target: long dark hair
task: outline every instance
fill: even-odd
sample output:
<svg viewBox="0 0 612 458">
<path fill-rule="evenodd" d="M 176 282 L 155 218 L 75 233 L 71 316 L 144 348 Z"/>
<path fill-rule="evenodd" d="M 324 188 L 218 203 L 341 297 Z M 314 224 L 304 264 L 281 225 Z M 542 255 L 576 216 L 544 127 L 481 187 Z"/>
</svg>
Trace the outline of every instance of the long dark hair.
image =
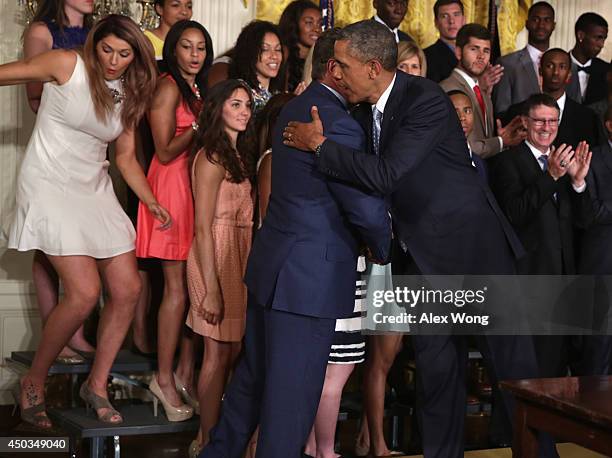
<svg viewBox="0 0 612 458">
<path fill-rule="evenodd" d="M 199 129 L 196 134 L 189 164 L 193 164 L 197 152 L 201 149 L 211 163 L 217 163 L 223 166 L 230 176 L 229 181 L 239 183 L 247 179 L 254 179 L 257 157 L 255 152 L 256 144 L 254 140 L 253 116 L 249 122 L 245 131 L 239 133 L 235 150 L 232 145 L 229 137 L 226 132 L 223 117 L 223 108 L 225 103 L 236 89 L 243 89 L 248 95 L 252 106 L 253 102 L 251 90 L 245 82 L 237 79 L 231 79 L 221 82 L 212 87 L 207 94 L 199 118 Z"/>
<path fill-rule="evenodd" d="M 98 42 L 109 35 L 113 35 L 129 44 L 134 54 L 134 58 L 122 76 L 124 99 L 122 106 L 121 118 L 124 129 L 132 128 L 137 124 L 149 107 L 156 85 L 157 71 L 154 58 L 152 45 L 132 19 L 122 15 L 110 14 L 96 23 L 90 32 L 84 46 L 82 55 L 88 76 L 90 90 L 97 119 L 105 122 L 114 109 L 115 103 L 113 97 L 107 88 L 102 69 L 96 51 L 96 46 Z"/>
<path fill-rule="evenodd" d="M 181 20 L 174 24 L 170 29 L 164 42 L 163 51 L 163 59 L 167 66 L 168 72 L 176 82 L 182 97 L 189 107 L 192 113 L 197 116 L 201 107 L 201 103 L 197 98 L 190 86 L 181 75 L 175 53 L 177 44 L 184 31 L 191 28 L 199 30 L 203 35 L 205 39 L 205 46 L 206 54 L 204 64 L 196 76 L 195 81 L 203 98 L 206 87 L 206 75 L 211 66 L 214 59 L 213 47 L 211 38 L 205 27 L 196 21 L 186 20 Z"/>
<path fill-rule="evenodd" d="M 270 98 L 270 99 L 258 115 L 256 121 L 256 128 L 258 140 L 258 153 L 260 157 L 267 150 L 272 147 L 272 136 L 275 124 L 281 111 L 285 104 L 296 96 L 292 93 L 289 92 L 285 93 L 279 93 Z"/>
<path fill-rule="evenodd" d="M 65 4 L 64 0 L 39 0 L 37 9 L 30 23 L 39 22 L 45 22 L 52 21 L 56 23 L 62 33 L 64 28 L 70 24 L 64 8 Z M 84 28 L 90 29 L 93 25 L 93 14 L 85 14 L 83 24 Z"/>
<path fill-rule="evenodd" d="M 283 12 L 279 21 L 279 30 L 282 42 L 288 51 L 287 63 L 288 85 L 287 90 L 293 91 L 302 78 L 304 60 L 299 57 L 299 23 L 304 11 L 311 9 L 319 10 L 318 6 L 308 0 L 295 0 L 287 6 Z"/>
<path fill-rule="evenodd" d="M 259 81 L 257 77 L 256 65 L 260 58 L 262 51 L 262 44 L 266 33 L 271 33 L 277 36 L 282 45 L 281 37 L 277 26 L 267 21 L 255 20 L 245 26 L 238 37 L 235 45 L 232 51 L 232 61 L 229 68 L 229 78 L 243 79 L 254 89 L 259 88 Z M 269 90 L 272 92 L 280 91 L 284 91 L 285 78 L 284 67 L 284 58 L 282 58 L 279 67 L 279 71 L 276 77 L 270 80 Z"/>
</svg>

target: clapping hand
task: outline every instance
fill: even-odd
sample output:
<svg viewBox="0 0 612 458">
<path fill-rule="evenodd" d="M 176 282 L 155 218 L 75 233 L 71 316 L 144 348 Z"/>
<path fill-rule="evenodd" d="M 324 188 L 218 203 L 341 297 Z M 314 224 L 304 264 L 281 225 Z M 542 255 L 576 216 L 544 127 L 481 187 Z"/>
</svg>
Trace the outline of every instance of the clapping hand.
<svg viewBox="0 0 612 458">
<path fill-rule="evenodd" d="M 567 167 L 567 172 L 571 178 L 573 186 L 580 189 L 585 183 L 585 178 L 589 169 L 592 156 L 592 152 L 589 149 L 589 144 L 585 141 L 583 141 L 578 144 L 574 154 L 574 160 L 569 163 Z"/>
<path fill-rule="evenodd" d="M 478 84 L 482 92 L 486 93 L 487 95 L 491 95 L 494 86 L 499 83 L 503 75 L 504 70 L 503 66 L 499 65 L 493 65 L 489 64 L 484 72 L 478 79 Z"/>
<path fill-rule="evenodd" d="M 550 153 L 548 159 L 548 172 L 555 181 L 565 175 L 572 166 L 575 160 L 571 145 L 562 144 L 558 147 L 551 146 Z"/>
<path fill-rule="evenodd" d="M 172 218 L 168 211 L 156 202 L 147 205 L 149 210 L 155 219 L 159 220 L 162 224 L 156 229 L 162 231 L 169 229 L 172 225 Z"/>
<path fill-rule="evenodd" d="M 499 119 L 496 120 L 497 126 L 498 135 L 502 138 L 503 143 L 505 147 L 510 147 L 515 146 L 519 144 L 526 138 L 527 134 L 526 130 L 523 123 L 521 116 L 516 116 L 503 128 Z"/>
</svg>

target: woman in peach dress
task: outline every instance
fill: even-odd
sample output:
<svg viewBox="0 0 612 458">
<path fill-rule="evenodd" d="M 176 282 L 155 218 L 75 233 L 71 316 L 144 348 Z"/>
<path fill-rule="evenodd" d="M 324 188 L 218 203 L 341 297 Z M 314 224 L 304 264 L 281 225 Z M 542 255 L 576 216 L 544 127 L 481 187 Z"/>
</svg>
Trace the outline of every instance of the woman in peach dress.
<svg viewBox="0 0 612 458">
<path fill-rule="evenodd" d="M 190 455 L 195 455 L 209 441 L 209 432 L 218 420 L 222 396 L 228 377 L 238 355 L 245 329 L 247 292 L 242 280 L 251 244 L 254 205 L 251 182 L 254 175 L 256 158 L 252 147 L 255 143 L 250 134 L 252 97 L 250 89 L 243 81 L 231 79 L 220 83 L 212 88 L 206 97 L 199 121 L 200 129 L 196 136 L 196 152 L 192 160 L 192 185 L 195 209 L 195 237 L 187 262 L 187 279 L 191 304 L 186 324 L 203 337 L 205 349 L 198 385 L 198 392 L 201 409 L 199 437 L 190 446 Z"/>
</svg>

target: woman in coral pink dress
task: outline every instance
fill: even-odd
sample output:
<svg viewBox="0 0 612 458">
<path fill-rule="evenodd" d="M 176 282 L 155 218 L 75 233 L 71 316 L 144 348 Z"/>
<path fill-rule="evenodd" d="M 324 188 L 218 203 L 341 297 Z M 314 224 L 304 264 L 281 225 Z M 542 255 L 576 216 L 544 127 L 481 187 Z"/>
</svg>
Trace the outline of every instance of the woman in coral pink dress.
<svg viewBox="0 0 612 458">
<path fill-rule="evenodd" d="M 247 291 L 242 279 L 251 244 L 254 205 L 251 184 L 255 171 L 254 140 L 250 133 L 252 99 L 251 90 L 243 81 L 232 79 L 214 85 L 206 97 L 199 124 L 207 127 L 198 132 L 196 140 L 197 153 L 193 159 L 192 185 L 194 193 L 196 234 L 187 263 L 187 269 L 190 303 L 187 324 L 204 338 L 205 350 L 198 385 L 199 402 L 202 407 L 200 419 L 201 427 L 199 436 L 190 449 L 190 454 L 196 455 L 199 448 L 208 442 L 210 428 L 217 423 L 224 388 L 239 351 L 245 329 Z"/>
<path fill-rule="evenodd" d="M 158 371 L 154 376 L 150 385 L 151 391 L 163 405 L 166 415 L 170 421 L 183 421 L 193 416 L 192 406 L 186 405 L 177 390 L 196 408 L 195 402 L 186 387 L 193 386 L 193 351 L 185 351 L 187 344 L 182 345 L 181 359 L 176 376 L 173 372 L 174 356 L 182 333 L 187 299 L 186 275 L 185 270 L 187 256 L 194 236 L 194 212 L 189 173 L 189 151 L 195 136 L 196 119 L 201 107 L 199 88 L 203 87 L 203 75 L 212 62 L 212 42 L 204 27 L 197 22 L 184 20 L 178 22 L 170 29 L 164 45 L 164 59 L 168 66 L 169 73 L 160 78 L 149 114 L 149 120 L 156 150 L 147 177 L 149 183 L 157 199 L 170 209 L 175 218 L 175 223 L 169 231 L 157 231 L 151 213 L 141 204 L 138 213 L 136 255 L 141 258 L 160 258 L 164 277 L 164 292 L 158 315 Z"/>
</svg>

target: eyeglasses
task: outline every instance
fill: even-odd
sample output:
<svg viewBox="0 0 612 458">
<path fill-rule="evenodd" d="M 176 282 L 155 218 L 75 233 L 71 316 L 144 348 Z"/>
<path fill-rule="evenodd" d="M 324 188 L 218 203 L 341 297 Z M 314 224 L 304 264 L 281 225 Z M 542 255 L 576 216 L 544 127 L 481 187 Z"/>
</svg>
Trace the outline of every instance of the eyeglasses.
<svg viewBox="0 0 612 458">
<path fill-rule="evenodd" d="M 533 125 L 537 127 L 542 127 L 547 124 L 547 125 L 552 126 L 558 126 L 560 121 L 558 118 L 554 119 L 544 119 L 534 118 L 529 116 L 529 120 L 530 118 L 533 122 Z"/>
</svg>

